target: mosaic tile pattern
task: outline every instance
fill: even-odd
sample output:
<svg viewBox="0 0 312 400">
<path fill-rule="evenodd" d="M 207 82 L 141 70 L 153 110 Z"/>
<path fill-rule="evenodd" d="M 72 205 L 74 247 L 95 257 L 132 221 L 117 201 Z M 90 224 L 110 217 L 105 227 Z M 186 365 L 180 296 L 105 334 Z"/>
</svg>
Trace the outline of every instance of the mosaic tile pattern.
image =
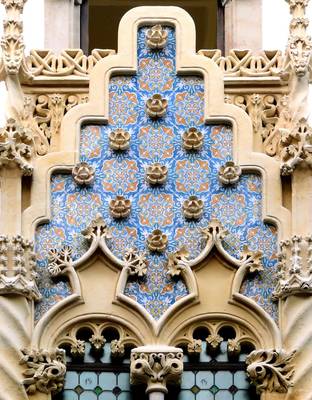
<svg viewBox="0 0 312 400">
<path fill-rule="evenodd" d="M 223 188 L 218 181 L 218 171 L 221 165 L 232 158 L 232 132 L 229 126 L 221 125 L 216 126 L 203 124 L 204 94 L 203 78 L 196 76 L 177 76 L 175 69 L 175 34 L 173 28 L 168 28 L 168 45 L 164 50 L 157 52 L 149 50 L 145 44 L 145 28 L 140 28 L 138 35 L 138 73 L 133 76 L 116 76 L 111 79 L 109 90 L 109 124 L 100 126 L 88 125 L 82 128 L 80 140 L 80 159 L 94 166 L 96 179 L 92 187 L 86 188 L 76 186 L 70 175 L 58 174 L 53 176 L 51 182 L 51 223 L 38 227 L 36 235 L 36 249 L 39 255 L 38 264 L 41 278 L 40 290 L 45 298 L 37 304 L 36 313 L 37 319 L 56 302 L 70 293 L 66 283 L 53 283 L 46 273 L 48 250 L 53 247 L 59 248 L 65 243 L 73 246 L 75 259 L 85 252 L 86 244 L 80 232 L 86 227 L 98 211 L 104 216 L 112 230 L 112 238 L 108 244 L 115 255 L 121 257 L 127 248 L 134 245 L 142 250 L 146 250 L 146 238 L 153 229 L 160 228 L 169 238 L 168 252 L 175 251 L 183 245 L 189 248 L 192 258 L 199 254 L 203 246 L 199 228 L 206 226 L 212 217 L 218 218 L 230 233 L 225 241 L 228 250 L 237 258 L 243 246 L 247 244 L 252 250 L 261 250 L 264 254 L 263 262 L 266 270 L 255 278 L 248 278 L 242 289 L 243 293 L 254 299 L 276 319 L 277 309 L 270 299 L 275 285 L 275 276 L 277 237 L 275 228 L 262 222 L 261 208 L 262 198 L 262 179 L 256 174 L 243 175 L 235 186 Z M 166 272 L 166 254 L 148 254 L 149 265 L 146 277 L 140 281 L 129 280 L 125 293 L 144 307 L 155 319 L 159 319 L 168 308 L 188 292 L 183 281 L 169 279 Z M 152 120 L 145 114 L 145 101 L 158 91 L 169 102 L 166 116 L 158 120 Z M 122 221 L 115 221 L 109 216 L 108 202 L 117 195 L 122 195 L 131 200 L 132 211 L 129 217 Z M 203 217 L 198 222 L 186 221 L 182 213 L 183 200 L 195 194 L 205 202 Z M 168 180 L 163 186 L 150 187 L 144 177 L 145 168 L 155 162 L 160 162 L 168 167 Z M 181 136 L 185 130 L 194 126 L 204 134 L 204 145 L 199 152 L 188 152 L 183 149 Z M 110 150 L 108 137 L 109 133 L 117 128 L 123 128 L 131 134 L 130 149 L 124 152 Z"/>
</svg>

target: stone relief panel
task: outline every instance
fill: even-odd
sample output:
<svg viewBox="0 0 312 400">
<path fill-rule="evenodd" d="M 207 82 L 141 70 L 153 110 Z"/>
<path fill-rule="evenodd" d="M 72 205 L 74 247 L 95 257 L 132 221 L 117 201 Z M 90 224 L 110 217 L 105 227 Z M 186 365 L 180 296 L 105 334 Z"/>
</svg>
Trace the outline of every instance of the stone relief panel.
<svg viewBox="0 0 312 400">
<path fill-rule="evenodd" d="M 72 247 L 72 260 L 78 259 L 87 249 L 88 245 L 81 233 L 100 212 L 110 229 L 111 238 L 107 242 L 110 249 L 118 258 L 123 258 L 129 249 L 135 247 L 146 254 L 147 270 L 141 277 L 130 277 L 126 286 L 125 294 L 140 304 L 157 320 L 179 299 L 187 295 L 188 291 L 182 278 L 172 277 L 168 272 L 168 256 L 184 247 L 189 254 L 189 259 L 195 259 L 205 246 L 201 230 L 206 227 L 211 219 L 216 218 L 229 233 L 224 239 L 224 245 L 229 253 L 240 260 L 245 245 L 252 251 L 262 250 L 263 271 L 246 280 L 241 290 L 243 294 L 252 298 L 277 320 L 277 307 L 272 301 L 272 294 L 275 284 L 277 233 L 274 227 L 262 222 L 262 178 L 256 174 L 242 174 L 225 186 L 219 179 L 219 171 L 232 160 L 233 134 L 230 125 L 208 125 L 204 123 L 204 82 L 200 76 L 177 76 L 175 63 L 176 49 L 174 28 L 164 27 L 168 37 L 163 49 L 150 49 L 146 42 L 146 27 L 141 27 L 138 33 L 138 74 L 131 76 L 115 76 L 111 78 L 109 88 L 109 120 L 107 125 L 88 124 L 82 127 L 80 139 L 80 162 L 86 162 L 94 171 L 94 183 L 89 186 L 76 184 L 71 175 L 56 174 L 51 177 L 51 222 L 37 227 L 36 242 L 40 280 L 40 290 L 43 296 L 36 309 L 37 319 L 59 300 L 69 295 L 70 289 L 65 281 L 52 282 L 48 272 L 49 250 L 62 248 L 66 244 Z M 190 212 L 185 216 L 185 206 L 195 195 L 202 208 L 198 218 L 189 218 Z M 111 212 L 111 204 L 117 207 L 116 198 L 121 205 L 131 204 L 127 213 Z"/>
</svg>

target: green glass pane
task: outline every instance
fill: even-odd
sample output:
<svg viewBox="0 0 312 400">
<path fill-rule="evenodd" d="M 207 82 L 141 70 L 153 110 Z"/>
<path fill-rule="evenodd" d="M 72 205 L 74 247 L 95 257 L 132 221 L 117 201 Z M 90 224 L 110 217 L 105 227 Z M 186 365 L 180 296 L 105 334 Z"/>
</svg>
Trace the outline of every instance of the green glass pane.
<svg viewBox="0 0 312 400">
<path fill-rule="evenodd" d="M 218 393 L 219 389 L 216 385 L 214 385 L 209 389 L 212 394 L 214 394 Z"/>
<path fill-rule="evenodd" d="M 101 394 L 103 391 L 101 388 L 102 387 L 97 386 L 94 390 L 94 393 L 97 395 Z"/>
</svg>

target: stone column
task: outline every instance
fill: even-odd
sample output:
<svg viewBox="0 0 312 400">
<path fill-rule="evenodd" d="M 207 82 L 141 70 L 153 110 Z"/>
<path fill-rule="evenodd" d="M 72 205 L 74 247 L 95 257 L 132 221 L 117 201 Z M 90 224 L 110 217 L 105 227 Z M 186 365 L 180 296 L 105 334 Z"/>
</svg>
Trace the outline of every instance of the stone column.
<svg viewBox="0 0 312 400">
<path fill-rule="evenodd" d="M 130 378 L 131 384 L 147 384 L 146 392 L 149 396 L 149 400 L 164 400 L 165 394 L 168 394 L 167 383 L 179 385 L 183 369 L 183 353 L 182 349 L 168 346 L 156 345 L 152 346 L 146 346 L 133 349 L 131 353 Z"/>
</svg>

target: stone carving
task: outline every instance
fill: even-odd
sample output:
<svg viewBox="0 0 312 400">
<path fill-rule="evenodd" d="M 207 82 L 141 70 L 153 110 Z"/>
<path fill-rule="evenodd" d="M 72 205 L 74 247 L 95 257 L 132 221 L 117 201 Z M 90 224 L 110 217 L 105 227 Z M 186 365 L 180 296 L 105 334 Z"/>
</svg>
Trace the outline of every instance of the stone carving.
<svg viewBox="0 0 312 400">
<path fill-rule="evenodd" d="M 23 62 L 24 58 L 24 51 L 23 28 L 23 24 L 20 17 L 21 17 L 26 0 L 17 1 L 15 0 L 1 0 L 1 3 L 5 6 L 6 14 L 3 24 L 3 35 L 1 39 L 2 61 L 4 67 L 5 73 L 1 73 L 3 79 L 5 75 L 18 75 L 22 65 L 23 67 L 23 72 L 27 75 L 27 70 Z"/>
<path fill-rule="evenodd" d="M 200 131 L 193 127 L 192 127 L 183 133 L 182 138 L 182 142 L 184 149 L 189 150 L 198 150 L 202 148 L 203 144 L 203 135 Z"/>
<path fill-rule="evenodd" d="M 284 129 L 280 131 L 281 135 L 280 142 L 280 157 L 282 162 L 281 167 L 281 175 L 288 175 L 292 173 L 296 165 L 302 162 L 310 166 L 312 165 L 312 128 L 310 127 L 305 119 L 301 119 L 291 130 Z"/>
<path fill-rule="evenodd" d="M 26 389 L 27 393 L 32 394 L 36 393 L 37 391 L 48 394 L 54 394 L 60 392 L 64 385 L 64 381 L 66 370 L 66 364 L 65 351 L 59 348 L 50 351 L 46 350 L 34 350 L 30 351 L 26 349 L 22 350 L 23 356 L 20 363 L 27 366 L 27 369 L 22 373 L 25 377 L 23 383 Z"/>
<path fill-rule="evenodd" d="M 228 233 L 228 231 L 222 227 L 221 223 L 216 219 L 211 219 L 208 226 L 207 227 L 202 229 L 202 233 L 203 237 L 206 241 L 210 241 L 219 242 L 223 240 L 226 236 Z"/>
<path fill-rule="evenodd" d="M 256 137 L 264 141 L 264 148 L 268 155 L 272 155 L 271 145 L 269 145 L 271 135 L 277 123 L 281 111 L 285 104 L 286 95 L 274 94 L 273 93 L 267 94 L 254 93 L 250 94 L 225 94 L 225 103 L 234 104 L 243 109 L 251 118 L 253 127 L 253 131 Z"/>
<path fill-rule="evenodd" d="M 290 295 L 297 294 L 312 294 L 312 236 L 304 238 L 300 236 L 293 236 L 290 240 L 282 241 L 280 244 L 280 251 L 278 255 L 278 260 L 279 280 L 274 295 L 274 299 L 284 298 Z"/>
<path fill-rule="evenodd" d="M 41 297 L 36 284 L 37 273 L 36 272 L 36 257 L 33 248 L 33 243 L 30 241 L 25 239 L 19 235 L 11 237 L 0 235 L 0 295 L 12 294 L 24 296 L 31 300 L 39 300 Z"/>
<path fill-rule="evenodd" d="M 240 261 L 241 265 L 245 265 L 248 269 L 250 273 L 259 272 L 263 270 L 263 266 L 261 261 L 262 259 L 262 252 L 258 251 L 253 252 L 249 250 L 247 246 L 244 246 L 242 251 L 241 252 L 241 257 Z"/>
<path fill-rule="evenodd" d="M 72 171 L 72 175 L 74 180 L 77 185 L 85 186 L 89 186 L 90 185 L 94 182 L 95 174 L 94 168 L 86 162 L 81 162 L 77 164 L 76 164 Z"/>
<path fill-rule="evenodd" d="M 166 234 L 165 234 L 159 229 L 155 229 L 148 235 L 147 240 L 147 245 L 150 251 L 159 252 L 159 253 L 163 252 L 166 248 L 168 243 L 168 239 Z"/>
<path fill-rule="evenodd" d="M 282 350 L 254 350 L 246 359 L 247 369 L 247 373 L 252 383 L 256 386 L 258 394 L 264 392 L 264 391 L 286 393 L 292 384 L 292 378 L 294 374 L 294 367 L 292 362 L 295 352 L 287 353 Z"/>
<path fill-rule="evenodd" d="M 167 100 L 163 98 L 160 94 L 154 94 L 153 96 L 146 101 L 146 111 L 147 115 L 154 119 L 160 118 L 166 115 L 168 103 Z"/>
<path fill-rule="evenodd" d="M 154 185 L 164 184 L 166 182 L 168 173 L 168 169 L 166 166 L 156 162 L 156 163 L 149 165 L 146 169 L 146 179 L 149 184 Z"/>
<path fill-rule="evenodd" d="M 130 215 L 131 209 L 131 201 L 123 196 L 119 195 L 118 195 L 113 199 L 109 202 L 110 215 L 111 214 L 113 218 L 119 219 L 128 217 Z"/>
<path fill-rule="evenodd" d="M 88 100 L 88 94 L 67 94 L 53 93 L 51 94 L 38 94 L 40 95 L 31 94 L 24 96 L 24 109 L 21 118 L 23 125 L 31 130 L 33 135 L 35 151 L 39 155 L 45 155 L 50 149 L 55 150 L 57 147 L 57 142 L 62 120 L 65 114 L 74 107 L 79 104 L 86 103 Z"/>
<path fill-rule="evenodd" d="M 125 350 L 126 352 L 125 344 L 124 342 L 120 340 L 115 339 L 111 341 L 111 353 L 112 357 L 121 358 L 125 356 Z"/>
<path fill-rule="evenodd" d="M 223 185 L 232 185 L 238 182 L 242 173 L 240 166 L 236 165 L 233 161 L 227 161 L 224 165 L 220 167 L 218 176 L 220 181 Z"/>
<path fill-rule="evenodd" d="M 134 276 L 142 277 L 146 275 L 148 263 L 145 254 L 141 253 L 138 253 L 137 249 L 133 248 L 130 248 L 125 254 L 123 259 L 125 268 L 128 268 L 129 274 L 129 275 Z"/>
<path fill-rule="evenodd" d="M 100 214 L 97 214 L 95 218 L 87 228 L 82 231 L 83 237 L 84 235 L 86 239 L 91 240 L 102 239 L 106 238 L 109 239 L 110 237 L 109 229 L 106 223 L 103 218 Z"/>
<path fill-rule="evenodd" d="M 288 42 L 288 48 L 286 54 L 286 66 L 288 60 L 291 68 L 297 76 L 301 77 L 305 75 L 308 71 L 311 58 L 312 44 L 311 37 L 307 34 L 307 30 L 309 23 L 309 19 L 305 18 L 306 8 L 308 5 L 308 1 L 304 0 L 290 0 L 289 2 L 290 10 L 292 17 L 290 24 L 290 34 Z"/>
<path fill-rule="evenodd" d="M 277 76 L 283 68 L 283 56 L 281 51 L 273 50 L 262 51 L 260 54 L 252 54 L 251 50 L 240 50 L 234 49 L 230 50 L 228 56 L 222 56 L 221 50 L 205 50 L 207 49 L 198 51 L 198 54 L 202 55 L 211 59 L 220 67 L 225 76 L 240 77 L 253 77 L 257 76 L 258 77 Z"/>
<path fill-rule="evenodd" d="M 129 148 L 130 144 L 130 133 L 121 128 L 119 128 L 109 133 L 109 139 L 110 147 L 114 150 L 125 150 Z"/>
<path fill-rule="evenodd" d="M 51 249 L 49 252 L 49 261 L 48 270 L 50 274 L 54 277 L 61 276 L 59 275 L 64 275 L 71 270 L 72 266 L 72 257 L 71 259 L 72 249 L 68 246 L 64 246 L 61 250 Z"/>
<path fill-rule="evenodd" d="M 6 165 L 10 167 L 14 166 L 18 166 L 21 170 L 24 175 L 31 175 L 33 169 L 29 162 L 32 155 L 32 144 L 33 144 L 31 132 L 18 124 L 14 119 L 10 118 L 7 122 L 4 128 L 0 129 L 0 167 Z"/>
<path fill-rule="evenodd" d="M 172 347 L 162 346 L 146 346 L 131 350 L 130 379 L 131 384 L 146 384 L 147 386 L 146 393 L 156 392 L 167 393 L 168 391 L 166 387 L 168 383 L 175 384 L 179 384 L 183 370 L 183 353 L 181 349 Z"/>
<path fill-rule="evenodd" d="M 128 345 L 129 346 L 136 346 L 136 341 L 128 330 L 112 322 L 106 322 L 92 321 L 88 320 L 88 321 L 79 323 L 70 328 L 57 340 L 58 346 L 67 346 L 71 355 L 75 357 L 84 357 L 86 346 L 86 341 L 90 343 L 93 351 L 101 352 L 105 352 L 104 345 L 110 342 L 111 354 L 114 357 L 124 357 Z M 83 328 L 87 335 L 84 340 L 78 339 L 77 337 L 78 333 Z M 112 340 L 110 338 L 113 331 L 117 338 Z"/>
<path fill-rule="evenodd" d="M 203 213 L 204 204 L 203 201 L 196 196 L 195 195 L 191 195 L 190 197 L 183 202 L 182 211 L 183 209 L 183 214 L 186 219 L 190 219 L 199 220 Z"/>
<path fill-rule="evenodd" d="M 194 323 L 183 329 L 176 339 L 175 344 L 187 349 L 187 353 L 192 357 L 198 357 L 203 350 L 203 342 L 206 342 L 206 350 L 208 354 L 214 357 L 221 352 L 223 353 L 226 347 L 228 360 L 238 361 L 241 350 L 243 344 L 248 345 L 251 349 L 255 348 L 253 337 L 253 332 L 252 332 L 236 323 L 230 322 L 231 321 L 226 322 L 223 320 L 216 320 L 207 320 Z M 228 328 L 232 331 L 233 338 L 224 338 L 223 336 L 224 328 Z M 202 337 L 200 340 L 197 335 L 200 330 L 202 333 Z M 221 343 L 223 343 L 223 348 L 221 348 Z M 197 337 L 194 339 L 195 333 Z"/>
<path fill-rule="evenodd" d="M 146 33 L 146 43 L 149 48 L 155 50 L 162 49 L 166 46 L 168 34 L 166 30 L 163 29 L 161 25 L 157 24 L 148 29 Z"/>
<path fill-rule="evenodd" d="M 188 250 L 184 247 L 182 247 L 182 248 L 174 253 L 172 253 L 168 254 L 168 265 L 167 263 L 168 275 L 171 277 L 180 276 L 183 271 L 187 268 L 188 264 L 188 260 L 189 254 Z"/>
<path fill-rule="evenodd" d="M 26 60 L 28 67 L 32 74 L 36 77 L 44 76 L 48 77 L 61 78 L 70 76 L 81 77 L 87 77 L 93 69 L 97 62 L 110 55 L 116 54 L 114 50 L 106 49 L 94 49 L 89 56 L 83 54 L 83 51 L 79 49 L 66 49 L 57 54 L 54 53 L 50 50 L 31 50 L 29 55 Z"/>
</svg>

